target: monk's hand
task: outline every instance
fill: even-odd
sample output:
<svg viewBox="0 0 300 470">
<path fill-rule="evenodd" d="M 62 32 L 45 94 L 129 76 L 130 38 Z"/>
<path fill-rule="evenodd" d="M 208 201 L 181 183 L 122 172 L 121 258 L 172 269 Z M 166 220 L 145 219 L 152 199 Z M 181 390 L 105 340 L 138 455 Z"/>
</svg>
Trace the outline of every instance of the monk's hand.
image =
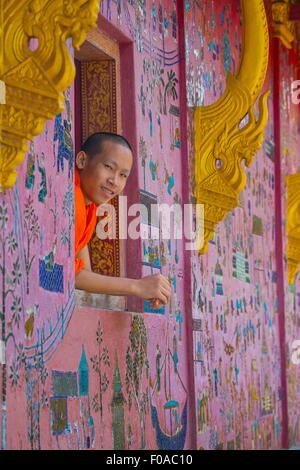
<svg viewBox="0 0 300 470">
<path fill-rule="evenodd" d="M 155 305 L 154 309 L 155 308 L 160 308 L 160 306 L 168 304 L 170 298 L 171 292 L 171 288 L 170 283 L 167 278 L 160 274 L 156 274 L 154 275 L 146 276 L 138 280 L 136 280 L 135 295 L 139 297 L 147 300 L 151 300 L 151 305 Z"/>
</svg>

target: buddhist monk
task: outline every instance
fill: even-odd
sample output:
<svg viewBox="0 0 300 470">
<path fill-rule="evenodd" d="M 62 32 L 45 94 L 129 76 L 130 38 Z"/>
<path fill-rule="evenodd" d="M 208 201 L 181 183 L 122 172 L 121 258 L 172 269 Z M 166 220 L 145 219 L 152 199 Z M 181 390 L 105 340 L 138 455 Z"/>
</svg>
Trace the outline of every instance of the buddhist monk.
<svg viewBox="0 0 300 470">
<path fill-rule="evenodd" d="M 96 212 L 99 205 L 106 203 L 114 197 L 122 192 L 127 182 L 133 163 L 133 153 L 130 145 L 124 137 L 111 133 L 95 133 L 88 138 L 83 145 L 81 150 L 76 156 L 75 181 L 75 284 L 76 288 L 90 292 L 114 295 L 133 295 L 150 301 L 151 308 L 159 308 L 169 302 L 171 291 L 170 282 L 160 274 L 146 276 L 140 279 L 135 279 L 107 276 L 92 272 L 89 254 L 87 245 L 93 234 L 96 223 Z"/>
</svg>

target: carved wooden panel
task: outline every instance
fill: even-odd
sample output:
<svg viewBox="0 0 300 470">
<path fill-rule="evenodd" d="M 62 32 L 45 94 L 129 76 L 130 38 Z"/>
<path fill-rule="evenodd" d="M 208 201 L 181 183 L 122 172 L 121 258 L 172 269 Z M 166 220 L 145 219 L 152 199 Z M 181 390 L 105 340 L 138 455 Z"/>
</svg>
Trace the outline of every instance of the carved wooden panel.
<svg viewBox="0 0 300 470">
<path fill-rule="evenodd" d="M 116 77 L 115 62 L 112 60 L 81 61 L 81 87 L 82 119 L 82 135 L 83 141 L 92 133 L 103 131 L 108 132 L 117 132 L 116 91 Z M 115 240 L 101 240 L 94 234 L 89 244 L 90 257 L 93 271 L 103 275 L 120 276 L 120 248 L 118 236 L 119 227 L 117 222 L 117 231 Z M 118 221 L 118 198 L 116 197 L 111 202 L 115 208 Z M 101 220 L 98 217 L 97 221 Z"/>
</svg>

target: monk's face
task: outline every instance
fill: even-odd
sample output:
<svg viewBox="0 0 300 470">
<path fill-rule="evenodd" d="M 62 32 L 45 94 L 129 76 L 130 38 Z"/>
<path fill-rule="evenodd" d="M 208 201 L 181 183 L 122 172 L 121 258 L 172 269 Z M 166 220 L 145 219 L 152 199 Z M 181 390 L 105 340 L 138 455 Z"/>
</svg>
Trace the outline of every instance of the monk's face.
<svg viewBox="0 0 300 470">
<path fill-rule="evenodd" d="M 121 193 L 125 186 L 132 166 L 133 158 L 130 149 L 124 146 L 109 140 L 107 140 L 102 143 L 101 151 L 90 158 L 85 152 L 81 151 L 76 155 L 76 164 L 79 171 L 80 179 L 80 184 L 86 204 L 93 202 L 98 206 L 107 202 L 117 195 Z"/>
</svg>

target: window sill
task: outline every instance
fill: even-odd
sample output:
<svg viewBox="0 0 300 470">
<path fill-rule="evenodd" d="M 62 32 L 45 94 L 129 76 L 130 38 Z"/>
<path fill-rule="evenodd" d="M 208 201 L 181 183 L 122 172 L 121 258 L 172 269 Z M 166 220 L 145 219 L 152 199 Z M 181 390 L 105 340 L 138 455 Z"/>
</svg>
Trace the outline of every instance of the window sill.
<svg viewBox="0 0 300 470">
<path fill-rule="evenodd" d="M 96 308 L 107 310 L 121 311 L 125 311 L 126 307 L 125 298 L 121 296 L 116 296 L 104 294 L 96 294 L 77 289 L 75 289 L 75 302 L 77 306 L 85 307 Z"/>
</svg>

